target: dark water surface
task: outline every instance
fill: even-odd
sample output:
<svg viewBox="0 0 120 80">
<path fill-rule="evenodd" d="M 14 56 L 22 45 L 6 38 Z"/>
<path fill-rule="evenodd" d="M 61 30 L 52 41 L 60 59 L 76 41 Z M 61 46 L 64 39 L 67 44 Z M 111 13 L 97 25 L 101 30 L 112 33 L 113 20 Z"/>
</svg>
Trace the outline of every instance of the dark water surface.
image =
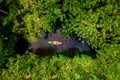
<svg viewBox="0 0 120 80">
<path fill-rule="evenodd" d="M 70 53 L 74 54 L 76 52 L 86 52 L 88 53 L 92 51 L 90 47 L 89 47 L 87 42 L 88 40 L 87 38 L 83 40 L 85 41 L 81 42 L 80 42 L 76 36 L 72 36 L 68 39 L 63 39 L 62 34 L 60 29 L 58 29 L 55 33 L 51 32 L 52 33 L 45 33 L 43 30 L 41 33 L 42 37 L 37 40 L 39 41 L 29 43 L 29 45 L 27 46 L 23 46 L 22 47 L 24 50 L 26 54 L 30 52 L 33 52 L 41 56 L 53 55 L 54 52 L 60 53 L 64 53 L 67 51 L 68 53 L 66 53 L 69 57 L 70 54 L 69 53 Z M 63 43 L 62 45 L 57 46 L 50 44 L 48 44 L 48 41 L 59 41 Z M 25 44 L 24 40 L 23 42 L 21 39 L 20 43 L 22 43 L 21 42 L 21 40 L 23 44 L 24 43 Z M 18 51 L 20 51 L 20 47 L 19 47 Z M 18 47 L 19 46 L 21 46 L 19 43 Z M 21 51 L 23 51 L 22 49 Z"/>
<path fill-rule="evenodd" d="M 80 52 L 90 51 L 90 47 L 88 46 L 87 39 L 85 39 L 83 43 L 79 41 L 78 40 L 76 36 L 72 36 L 68 39 L 64 39 L 62 38 L 62 34 L 59 28 L 56 32 L 57 33 L 50 33 L 46 34 L 48 35 L 46 39 L 46 35 L 44 31 L 41 32 L 42 36 L 37 42 L 30 43 L 30 47 L 29 45 L 28 50 L 33 49 L 33 50 L 37 50 L 39 48 L 53 48 L 54 49 L 55 47 L 56 51 L 57 52 L 63 52 L 63 51 L 68 49 L 71 48 L 78 48 Z M 48 44 L 48 41 L 59 41 L 63 43 L 62 45 L 57 46 L 50 44 Z"/>
</svg>

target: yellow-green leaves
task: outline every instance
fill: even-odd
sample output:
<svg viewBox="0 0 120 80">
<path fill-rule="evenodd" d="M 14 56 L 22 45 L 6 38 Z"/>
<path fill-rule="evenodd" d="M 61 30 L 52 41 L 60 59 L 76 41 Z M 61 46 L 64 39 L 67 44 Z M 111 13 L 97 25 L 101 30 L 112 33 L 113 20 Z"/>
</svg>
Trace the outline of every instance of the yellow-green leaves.
<svg viewBox="0 0 120 80">
<path fill-rule="evenodd" d="M 50 32 L 58 28 L 58 27 L 61 28 L 63 34 L 68 37 L 69 36 L 74 33 L 80 38 L 84 38 L 89 37 L 89 44 L 94 48 L 98 48 L 102 46 L 103 44 L 104 43 L 114 41 L 119 42 L 120 40 L 120 26 L 120 22 L 119 11 L 120 9 L 117 2 L 108 0 L 107 1 L 103 0 L 104 1 L 98 0 L 90 0 L 86 1 L 82 0 L 77 1 L 69 0 L 62 1 L 58 0 L 45 0 L 47 1 L 41 0 L 38 1 L 34 0 L 20 0 L 17 2 L 10 3 L 13 4 L 9 7 L 10 9 L 10 13 L 8 17 L 6 19 L 5 17 L 4 25 L 10 22 L 12 22 L 14 23 L 12 31 L 19 34 L 23 34 L 25 38 L 29 41 L 33 41 L 40 37 L 40 31 L 42 30 Z"/>
</svg>

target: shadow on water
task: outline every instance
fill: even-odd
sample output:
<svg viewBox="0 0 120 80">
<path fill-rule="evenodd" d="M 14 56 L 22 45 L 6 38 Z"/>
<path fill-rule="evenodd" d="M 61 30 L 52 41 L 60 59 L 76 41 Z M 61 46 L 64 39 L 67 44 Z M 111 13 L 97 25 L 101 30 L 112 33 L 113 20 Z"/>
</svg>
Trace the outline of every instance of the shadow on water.
<svg viewBox="0 0 120 80">
<path fill-rule="evenodd" d="M 18 40 L 15 47 L 15 53 L 18 53 L 22 55 L 23 54 L 24 54 L 27 49 L 29 45 L 29 42 L 25 40 L 27 39 L 24 39 L 22 35 L 18 35 Z"/>
<path fill-rule="evenodd" d="M 77 55 L 81 56 L 79 55 L 84 54 L 91 56 L 92 58 L 96 58 L 96 52 L 89 47 L 87 42 L 88 40 L 89 39 L 84 39 L 84 42 L 83 43 L 79 41 L 77 37 L 76 36 L 72 36 L 68 39 L 64 39 L 62 38 L 62 34 L 59 28 L 56 32 L 46 33 L 43 31 L 41 31 L 41 33 L 42 37 L 37 40 L 39 41 L 29 43 L 21 36 L 20 36 L 16 46 L 16 52 L 22 54 L 24 53 L 27 54 L 30 52 L 32 52 L 40 56 L 41 57 L 56 55 L 63 54 L 61 55 L 67 56 L 71 58 L 72 58 L 76 55 Z M 50 44 L 48 44 L 48 41 L 59 41 L 63 43 L 62 45 L 57 46 Z"/>
</svg>

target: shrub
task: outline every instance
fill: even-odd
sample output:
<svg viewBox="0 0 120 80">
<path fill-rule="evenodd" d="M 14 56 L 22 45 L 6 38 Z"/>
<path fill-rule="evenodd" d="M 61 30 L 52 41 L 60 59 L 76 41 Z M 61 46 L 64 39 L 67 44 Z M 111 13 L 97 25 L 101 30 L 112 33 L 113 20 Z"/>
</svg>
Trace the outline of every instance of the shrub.
<svg viewBox="0 0 120 80">
<path fill-rule="evenodd" d="M 84 55 L 83 58 L 80 58 L 77 56 L 74 58 L 73 59 L 59 55 L 59 57 L 55 56 L 54 56 L 50 59 L 49 57 L 43 58 L 37 58 L 39 57 L 33 54 L 28 54 L 30 55 L 22 55 L 24 56 L 17 55 L 16 58 L 12 57 L 10 58 L 8 63 L 7 64 L 8 69 L 5 70 L 5 69 L 2 70 L 1 79 L 5 80 L 8 79 L 12 80 L 17 79 L 31 79 L 36 80 L 41 79 L 39 80 L 57 79 L 61 80 L 66 79 L 66 80 L 70 79 L 70 80 L 74 79 L 78 80 L 76 79 L 87 79 L 92 78 L 90 79 L 94 78 L 95 80 L 97 79 L 93 73 L 92 75 L 93 71 L 92 70 L 96 69 L 96 66 L 95 61 L 93 61 L 90 57 L 86 56 L 86 59 Z"/>
<path fill-rule="evenodd" d="M 120 21 L 119 12 L 120 8 L 118 2 L 113 0 L 112 1 L 108 0 L 103 1 L 105 0 L 100 1 L 96 0 L 86 0 L 88 1 L 80 0 L 81 1 L 75 0 L 76 1 L 70 0 L 51 0 L 41 1 L 31 0 L 28 2 L 25 1 L 27 0 L 19 0 L 17 1 L 8 1 L 10 11 L 9 12 L 9 16 L 8 16 L 3 20 L 5 20 L 4 25 L 12 21 L 14 25 L 12 31 L 19 34 L 23 34 L 25 39 L 26 38 L 29 41 L 34 41 L 39 37 L 41 36 L 40 33 L 41 30 L 49 31 L 50 32 L 56 29 L 56 28 L 60 28 L 62 31 L 64 35 L 69 36 L 74 33 L 80 38 L 84 38 L 89 37 L 89 43 L 93 48 L 98 49 L 102 47 L 104 43 L 109 43 L 114 42 L 119 43 L 120 41 L 120 29 L 119 25 L 120 25 L 119 19 Z"/>
<path fill-rule="evenodd" d="M 110 56 L 105 54 L 105 55 L 100 56 L 98 59 L 92 59 L 88 56 L 84 55 L 81 56 L 81 58 L 77 56 L 76 56 L 73 58 L 69 58 L 61 55 L 57 56 L 53 56 L 52 58 L 48 57 L 42 58 L 42 57 L 40 58 L 34 54 L 30 53 L 32 54 L 26 55 L 21 55 L 23 56 L 17 55 L 16 57 L 12 57 L 10 58 L 8 63 L 7 64 L 7 68 L 9 69 L 3 69 L 0 77 L 1 77 L 2 80 L 11 79 L 9 80 L 19 79 L 17 80 L 26 79 L 24 80 L 28 79 L 39 80 L 37 79 L 44 80 L 50 80 L 54 79 L 61 80 L 65 79 L 66 80 L 84 80 L 82 79 L 89 80 L 119 80 L 120 76 L 119 72 L 120 72 L 119 64 L 119 60 L 114 58 L 109 58 Z"/>
<path fill-rule="evenodd" d="M 104 44 L 104 49 L 98 51 L 98 53 L 99 55 L 97 60 L 98 64 L 98 70 L 97 68 L 96 72 L 99 78 L 102 78 L 104 80 L 114 80 L 112 79 L 116 80 L 119 80 L 120 78 L 120 73 L 119 75 L 120 71 L 120 66 L 119 68 L 120 64 L 119 62 L 120 58 L 120 45 L 118 44 L 108 45 L 110 44 Z"/>
<path fill-rule="evenodd" d="M 6 16 L 6 14 L 2 13 L 4 14 L 0 13 L 0 70 L 5 67 L 5 65 L 7 62 L 10 56 L 13 55 L 15 46 L 17 39 L 16 35 L 12 33 L 12 26 L 9 22 L 8 24 L 4 26 L 2 25 L 4 22 L 4 20 Z M 5 5 L 6 7 L 6 4 L 2 4 L 5 2 L 1 0 L 0 0 L 1 1 L 0 6 L 1 4 L 1 8 L 5 8 L 6 9 Z"/>
</svg>

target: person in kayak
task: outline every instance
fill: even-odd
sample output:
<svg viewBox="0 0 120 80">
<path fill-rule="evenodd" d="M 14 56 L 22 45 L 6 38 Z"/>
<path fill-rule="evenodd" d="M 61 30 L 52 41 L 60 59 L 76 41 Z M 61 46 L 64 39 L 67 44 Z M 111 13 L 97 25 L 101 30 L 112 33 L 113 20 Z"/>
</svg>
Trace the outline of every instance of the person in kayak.
<svg viewBox="0 0 120 80">
<path fill-rule="evenodd" d="M 48 41 L 48 44 L 50 44 L 58 46 L 64 44 L 62 42 L 58 41 Z"/>
</svg>

